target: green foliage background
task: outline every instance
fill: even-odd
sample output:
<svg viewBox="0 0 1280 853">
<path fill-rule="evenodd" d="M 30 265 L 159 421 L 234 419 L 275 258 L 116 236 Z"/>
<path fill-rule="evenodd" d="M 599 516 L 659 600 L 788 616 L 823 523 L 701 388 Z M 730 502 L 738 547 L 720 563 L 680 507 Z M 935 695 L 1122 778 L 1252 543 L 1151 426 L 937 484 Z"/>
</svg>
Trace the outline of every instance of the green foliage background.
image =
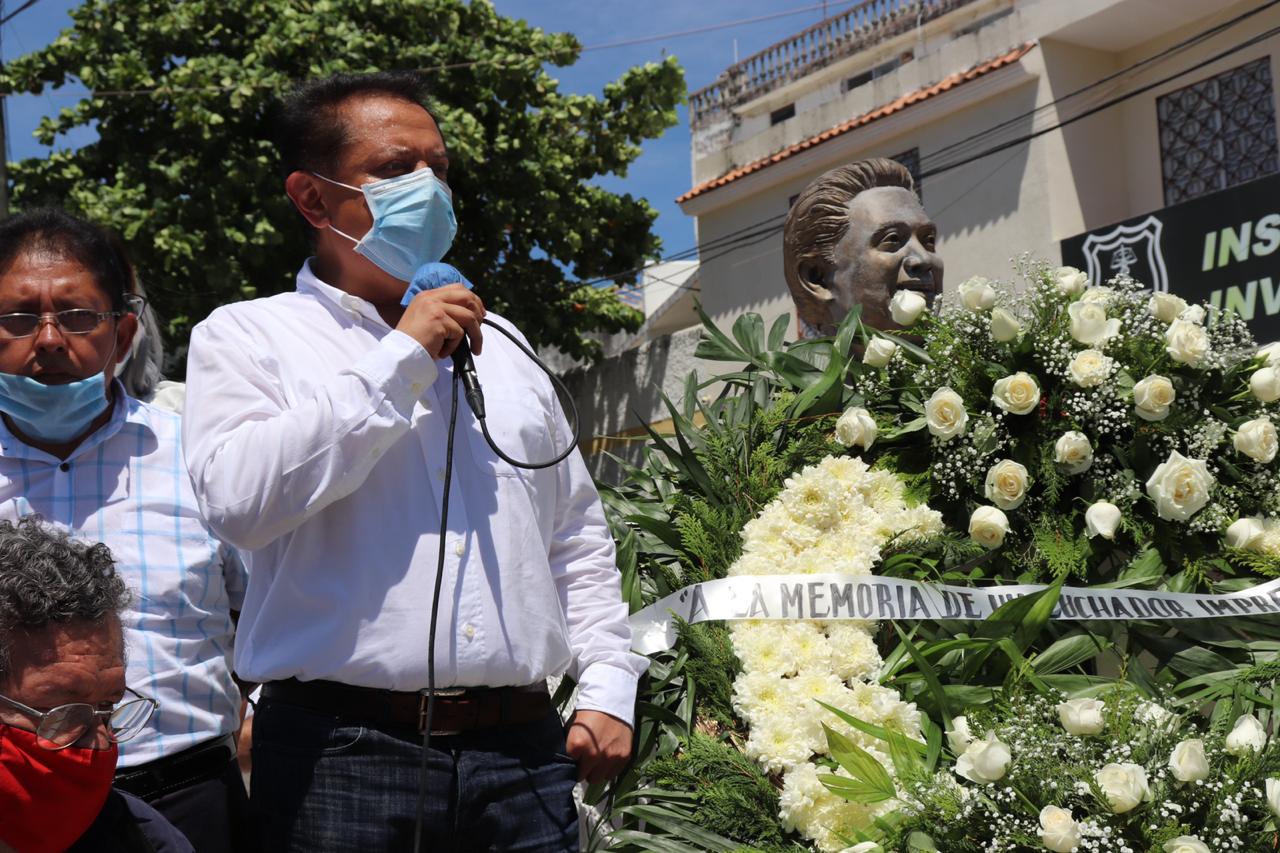
<svg viewBox="0 0 1280 853">
<path fill-rule="evenodd" d="M 675 107 L 684 97 L 683 73 L 675 59 L 631 69 L 605 88 L 602 97 L 562 94 L 543 65 L 568 66 L 582 48 L 571 34 L 549 34 L 498 14 L 487 0 L 89 0 L 71 12 L 75 24 L 44 48 L 11 61 L 0 73 L 0 92 L 38 92 L 77 80 L 95 93 L 41 122 L 36 137 L 47 146 L 74 128 L 93 127 L 99 139 L 81 148 L 15 164 L 11 172 L 15 208 L 59 204 L 118 230 L 128 243 L 155 308 L 168 323 L 169 350 L 181 360 L 189 328 L 222 303 L 292 289 L 297 266 L 308 253 L 307 238 L 283 191 L 271 134 L 270 106 L 298 80 L 332 73 L 421 68 L 433 75 L 435 107 L 451 154 L 450 180 L 461 230 L 448 259 L 481 287 L 488 306 L 516 321 L 535 344 L 555 344 L 574 356 L 597 356 L 599 348 L 585 333 L 635 328 L 642 318 L 608 291 L 567 283 L 564 269 L 583 280 L 631 269 L 660 254 L 659 240 L 649 229 L 657 214 L 645 200 L 609 192 L 589 182 L 598 175 L 624 175 L 645 141 L 676 123 Z"/>
</svg>

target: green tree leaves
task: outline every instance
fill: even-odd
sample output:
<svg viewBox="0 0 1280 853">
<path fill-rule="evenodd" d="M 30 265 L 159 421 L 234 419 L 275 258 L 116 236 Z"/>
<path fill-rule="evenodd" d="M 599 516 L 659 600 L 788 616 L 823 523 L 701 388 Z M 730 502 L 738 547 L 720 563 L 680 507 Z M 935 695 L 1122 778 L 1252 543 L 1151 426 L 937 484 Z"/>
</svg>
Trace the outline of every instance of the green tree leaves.
<svg viewBox="0 0 1280 853">
<path fill-rule="evenodd" d="M 633 269 L 659 254 L 660 244 L 649 228 L 657 214 L 645 200 L 611 193 L 589 182 L 599 175 L 624 173 L 644 142 L 676 123 L 675 107 L 684 96 L 683 73 L 674 59 L 630 69 L 597 96 L 563 95 L 544 67 L 574 63 L 581 47 L 571 34 L 549 34 L 498 14 L 487 0 L 190 0 L 88 0 L 71 13 L 75 25 L 43 49 L 14 60 L 0 74 L 2 91 L 38 92 L 79 79 L 93 94 L 41 122 L 36 136 L 46 145 L 75 128 L 92 126 L 100 138 L 83 148 L 21 162 L 12 171 L 16 207 L 58 204 L 115 228 L 126 238 L 155 306 L 169 324 L 170 345 L 183 343 L 191 325 L 224 302 L 287 290 L 308 248 L 304 231 L 284 194 L 272 140 L 271 105 L 299 79 L 342 71 L 418 68 L 433 74 L 435 107 L 453 160 L 450 177 L 461 230 L 449 259 L 479 286 L 489 307 L 515 320 L 535 344 L 553 344 L 578 357 L 598 355 L 599 345 L 585 333 L 635 328 L 642 318 L 607 291 L 571 283 Z"/>
</svg>

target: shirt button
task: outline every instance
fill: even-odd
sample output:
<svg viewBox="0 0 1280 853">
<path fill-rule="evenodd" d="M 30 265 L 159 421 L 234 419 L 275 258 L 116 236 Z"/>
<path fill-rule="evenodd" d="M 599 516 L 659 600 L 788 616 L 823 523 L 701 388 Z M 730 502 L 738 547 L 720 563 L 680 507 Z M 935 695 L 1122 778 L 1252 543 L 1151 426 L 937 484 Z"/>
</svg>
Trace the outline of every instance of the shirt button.
<svg viewBox="0 0 1280 853">
<path fill-rule="evenodd" d="M 475 627 L 469 623 L 464 626 L 463 632 L 465 636 L 469 639 L 473 639 L 475 635 L 476 631 Z"/>
<path fill-rule="evenodd" d="M 446 474 L 445 469 L 441 468 L 438 468 L 435 473 L 435 475 L 439 480 L 444 481 Z"/>
<path fill-rule="evenodd" d="M 456 555 L 460 557 L 465 554 L 465 544 L 460 540 L 455 543 L 454 551 Z"/>
<path fill-rule="evenodd" d="M 59 469 L 63 472 L 66 472 L 70 470 L 71 466 L 70 462 L 64 462 L 59 465 Z"/>
</svg>

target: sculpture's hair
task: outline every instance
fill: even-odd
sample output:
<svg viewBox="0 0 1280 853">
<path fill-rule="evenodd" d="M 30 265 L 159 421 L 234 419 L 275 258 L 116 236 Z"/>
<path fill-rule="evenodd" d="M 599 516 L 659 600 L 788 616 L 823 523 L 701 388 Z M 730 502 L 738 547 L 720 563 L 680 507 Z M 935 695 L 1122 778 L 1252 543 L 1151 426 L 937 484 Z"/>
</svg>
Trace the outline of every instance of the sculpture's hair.
<svg viewBox="0 0 1280 853">
<path fill-rule="evenodd" d="M 128 589 L 116 571 L 114 558 L 105 544 L 76 541 L 64 531 L 48 526 L 37 516 L 28 516 L 16 522 L 0 520 L 0 683 L 4 683 L 9 674 L 11 643 L 16 632 L 41 629 L 50 624 L 81 621 L 96 622 L 120 612 L 130 601 Z"/>
<path fill-rule="evenodd" d="M 799 195 L 789 211 L 784 227 L 784 269 L 789 287 L 795 295 L 801 286 L 798 276 L 798 267 L 806 261 L 834 262 L 834 249 L 849 227 L 849 204 L 860 192 L 877 187 L 899 187 L 915 193 L 914 181 L 909 170 L 898 162 L 885 158 L 874 158 L 835 168 L 816 178 Z"/>
</svg>

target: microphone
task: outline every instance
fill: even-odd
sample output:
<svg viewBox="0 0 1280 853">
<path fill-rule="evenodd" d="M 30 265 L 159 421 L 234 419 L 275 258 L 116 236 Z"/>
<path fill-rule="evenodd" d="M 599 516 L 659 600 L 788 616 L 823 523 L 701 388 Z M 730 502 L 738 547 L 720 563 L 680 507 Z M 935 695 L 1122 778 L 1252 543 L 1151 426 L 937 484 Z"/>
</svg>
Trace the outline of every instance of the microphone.
<svg viewBox="0 0 1280 853">
<path fill-rule="evenodd" d="M 401 306 L 407 306 L 418 293 L 458 283 L 473 291 L 475 286 L 452 265 L 441 262 L 423 264 L 415 273 L 401 302 Z M 484 398 L 475 367 L 468 338 L 465 335 L 451 355 L 455 371 L 463 384 L 465 397 L 469 406 L 477 419 L 484 420 L 486 416 Z"/>
</svg>

